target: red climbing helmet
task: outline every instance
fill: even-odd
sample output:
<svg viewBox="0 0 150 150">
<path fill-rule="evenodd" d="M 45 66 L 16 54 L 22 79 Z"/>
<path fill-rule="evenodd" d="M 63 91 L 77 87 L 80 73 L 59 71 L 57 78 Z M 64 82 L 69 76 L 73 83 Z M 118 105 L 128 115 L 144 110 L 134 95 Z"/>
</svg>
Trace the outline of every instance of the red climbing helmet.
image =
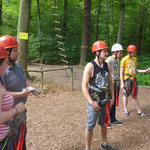
<svg viewBox="0 0 150 150">
<path fill-rule="evenodd" d="M 16 47 L 20 46 L 19 45 L 16 39 L 13 37 L 9 35 L 5 35 L 1 37 L 0 38 L 0 45 L 4 47 L 6 49 Z"/>
<path fill-rule="evenodd" d="M 99 40 L 99 41 L 94 42 L 94 44 L 92 46 L 92 53 L 94 53 L 96 51 L 101 50 L 108 49 L 108 48 L 105 42 Z"/>
<path fill-rule="evenodd" d="M 8 58 L 8 54 L 5 48 L 0 45 L 0 59 L 7 58 Z"/>
<path fill-rule="evenodd" d="M 127 51 L 132 52 L 136 52 L 136 46 L 134 45 L 130 45 L 127 47 Z"/>
</svg>

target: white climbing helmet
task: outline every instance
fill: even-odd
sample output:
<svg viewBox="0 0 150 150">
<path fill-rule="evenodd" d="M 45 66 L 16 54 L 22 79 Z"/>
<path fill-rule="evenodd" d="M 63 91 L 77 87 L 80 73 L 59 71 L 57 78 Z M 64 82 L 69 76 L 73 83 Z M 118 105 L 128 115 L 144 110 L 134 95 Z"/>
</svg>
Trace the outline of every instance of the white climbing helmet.
<svg viewBox="0 0 150 150">
<path fill-rule="evenodd" d="M 113 45 L 111 49 L 111 52 L 118 51 L 122 51 L 123 49 L 122 45 L 118 43 L 117 43 Z"/>
</svg>

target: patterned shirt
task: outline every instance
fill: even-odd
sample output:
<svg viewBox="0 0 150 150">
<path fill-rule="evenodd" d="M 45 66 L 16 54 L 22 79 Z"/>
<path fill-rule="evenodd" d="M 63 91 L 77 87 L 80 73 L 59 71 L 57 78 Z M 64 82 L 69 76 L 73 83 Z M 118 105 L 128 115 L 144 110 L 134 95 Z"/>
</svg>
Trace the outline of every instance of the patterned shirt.
<svg viewBox="0 0 150 150">
<path fill-rule="evenodd" d="M 119 71 L 119 59 L 115 60 L 114 60 L 112 56 L 109 56 L 106 60 L 106 62 L 111 64 L 112 74 L 112 79 L 119 79 L 120 74 Z"/>
<path fill-rule="evenodd" d="M 90 81 L 90 86 L 94 87 L 95 88 L 100 89 L 107 88 L 108 90 L 109 86 L 108 84 L 109 78 L 109 72 L 108 67 L 106 62 L 104 62 L 104 67 L 102 68 L 97 65 L 95 61 L 91 61 L 92 65 L 93 63 L 94 69 L 93 76 L 90 78 L 89 83 Z M 103 99 L 105 98 L 105 92 L 101 92 L 103 93 L 100 93 L 100 98 Z M 91 96 L 95 91 L 93 89 L 89 88 L 89 92 Z"/>
<path fill-rule="evenodd" d="M 134 57 L 130 58 L 127 56 L 123 57 L 123 59 L 121 61 L 121 67 L 124 68 L 124 77 L 125 80 L 129 78 L 129 76 L 125 75 L 126 74 L 128 74 L 132 76 L 136 76 L 136 71 L 137 63 L 137 59 Z M 132 80 L 134 78 L 131 77 L 130 79 Z"/>
</svg>

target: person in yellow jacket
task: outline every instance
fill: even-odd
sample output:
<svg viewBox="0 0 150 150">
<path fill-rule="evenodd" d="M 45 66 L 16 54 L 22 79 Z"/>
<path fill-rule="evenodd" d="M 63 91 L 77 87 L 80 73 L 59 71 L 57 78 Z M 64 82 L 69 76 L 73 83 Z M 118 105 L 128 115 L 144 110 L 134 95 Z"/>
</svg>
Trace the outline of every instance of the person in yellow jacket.
<svg viewBox="0 0 150 150">
<path fill-rule="evenodd" d="M 129 114 L 127 107 L 128 98 L 131 94 L 134 103 L 136 107 L 139 116 L 140 116 L 146 119 L 147 118 L 148 118 L 146 114 L 145 114 L 141 111 L 137 97 L 138 90 L 138 86 L 136 80 L 136 73 L 149 73 L 150 71 L 150 69 L 142 70 L 137 69 L 137 65 L 138 65 L 136 57 L 135 59 L 136 53 L 136 46 L 134 45 L 129 45 L 127 48 L 128 55 L 124 57 L 123 58 L 121 61 L 120 75 L 121 81 L 121 86 L 123 93 L 123 97 L 124 113 L 127 117 Z"/>
</svg>

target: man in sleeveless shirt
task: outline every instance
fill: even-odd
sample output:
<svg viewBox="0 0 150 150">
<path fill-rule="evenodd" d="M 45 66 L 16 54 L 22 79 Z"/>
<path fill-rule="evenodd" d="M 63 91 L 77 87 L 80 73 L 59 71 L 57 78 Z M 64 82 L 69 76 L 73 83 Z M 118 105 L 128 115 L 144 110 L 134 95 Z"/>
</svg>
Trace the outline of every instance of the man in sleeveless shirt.
<svg viewBox="0 0 150 150">
<path fill-rule="evenodd" d="M 108 68 L 111 69 L 112 77 L 112 81 L 114 89 L 114 103 L 112 107 L 111 106 L 110 115 L 111 124 L 121 125 L 122 125 L 122 123 L 116 119 L 116 107 L 118 106 L 119 100 L 120 83 L 120 78 L 119 80 L 120 75 L 119 68 L 120 70 L 119 64 L 119 60 L 122 56 L 122 54 L 123 48 L 121 44 L 116 43 L 116 44 L 113 45 L 111 49 L 112 55 L 113 56 L 109 56 L 106 60 L 107 64 L 108 64 Z M 111 125 L 110 126 L 107 128 L 111 128 Z"/>
<path fill-rule="evenodd" d="M 107 59 L 108 54 L 107 50 L 108 48 L 105 42 L 101 41 L 97 41 L 93 44 L 92 48 L 92 52 L 96 54 L 96 55 L 95 59 L 87 64 L 84 70 L 82 84 L 82 90 L 84 95 L 88 102 L 87 107 L 87 112 L 86 131 L 86 146 L 85 150 L 91 150 L 91 144 L 93 133 L 93 128 L 95 127 L 96 123 L 101 126 L 100 130 L 102 135 L 102 139 L 103 141 L 101 145 L 101 148 L 109 150 L 118 150 L 118 148 L 115 148 L 109 145 L 107 141 L 107 127 L 104 125 L 108 124 L 105 122 L 106 116 L 107 104 L 113 105 L 114 99 L 114 95 L 112 83 L 111 73 L 110 73 L 106 62 L 103 62 Z M 108 92 L 110 88 L 112 95 L 111 94 L 112 99 L 109 103 Z"/>
</svg>

